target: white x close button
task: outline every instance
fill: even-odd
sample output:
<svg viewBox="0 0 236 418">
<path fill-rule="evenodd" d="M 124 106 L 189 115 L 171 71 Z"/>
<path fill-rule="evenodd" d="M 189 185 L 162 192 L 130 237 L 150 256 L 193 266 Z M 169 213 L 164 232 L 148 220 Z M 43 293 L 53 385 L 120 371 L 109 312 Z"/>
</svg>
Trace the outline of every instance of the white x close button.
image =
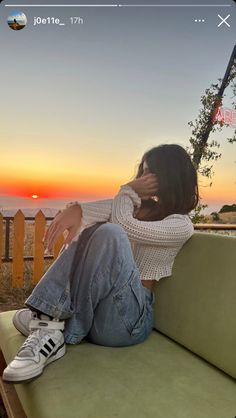
<svg viewBox="0 0 236 418">
<path fill-rule="evenodd" d="M 221 20 L 219 24 L 218 25 L 219 28 L 223 23 L 229 27 L 230 27 L 230 25 L 227 21 L 230 16 L 230 14 L 229 14 L 224 18 L 220 15 L 218 13 L 218 16 L 220 19 Z"/>
</svg>

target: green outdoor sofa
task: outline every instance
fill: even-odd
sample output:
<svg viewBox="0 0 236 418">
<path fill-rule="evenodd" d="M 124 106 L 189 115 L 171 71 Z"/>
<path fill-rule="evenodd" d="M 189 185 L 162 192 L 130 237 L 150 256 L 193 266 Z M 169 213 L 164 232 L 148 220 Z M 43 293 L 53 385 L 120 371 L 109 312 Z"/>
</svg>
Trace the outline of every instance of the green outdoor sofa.
<svg viewBox="0 0 236 418">
<path fill-rule="evenodd" d="M 155 329 L 144 343 L 128 347 L 113 348 L 96 345 L 83 340 L 81 344 L 74 346 L 67 346 L 67 353 L 64 357 L 48 366 L 40 377 L 29 383 L 14 385 L 1 383 L 1 390 L 10 417 L 47 418 L 166 418 L 235 418 L 236 412 L 236 238 L 201 232 L 195 232 L 176 257 L 171 277 L 162 279 L 156 284 L 155 321 Z M 14 328 L 11 321 L 14 312 L 0 313 L 0 344 L 3 355 L 1 361 L 1 368 L 12 359 L 24 339 Z"/>
</svg>

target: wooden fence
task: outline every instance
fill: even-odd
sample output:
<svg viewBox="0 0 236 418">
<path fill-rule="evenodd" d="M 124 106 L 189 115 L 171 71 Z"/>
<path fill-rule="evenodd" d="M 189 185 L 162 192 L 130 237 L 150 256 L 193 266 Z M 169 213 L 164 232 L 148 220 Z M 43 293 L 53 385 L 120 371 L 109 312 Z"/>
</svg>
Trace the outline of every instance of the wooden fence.
<svg viewBox="0 0 236 418">
<path fill-rule="evenodd" d="M 45 256 L 44 252 L 45 248 L 42 240 L 44 236 L 46 225 L 46 221 L 54 219 L 55 218 L 46 218 L 41 210 L 37 213 L 35 217 L 25 217 L 21 210 L 18 210 L 14 217 L 3 217 L 0 212 L 0 271 L 2 271 L 3 263 L 10 262 L 12 263 L 12 288 L 23 288 L 24 265 L 24 261 L 29 260 L 33 260 L 32 272 L 33 270 L 32 280 L 32 284 L 36 284 L 40 279 L 44 273 L 44 259 L 50 259 L 55 260 L 57 257 L 64 242 L 64 238 L 63 233 L 58 239 L 54 246 L 51 256 Z M 24 257 L 25 223 L 29 220 L 34 221 L 34 229 L 32 247 L 33 245 L 33 256 Z M 10 244 L 10 231 L 11 227 L 13 228 L 12 233 L 12 241 Z M 12 249 L 12 257 L 9 256 L 9 252 L 10 246 Z M 5 247 L 4 249 L 3 240 L 5 234 Z M 3 256 L 3 249 L 5 253 Z"/>
<path fill-rule="evenodd" d="M 4 217 L 0 212 L 0 271 L 2 271 L 3 264 L 8 262 L 12 263 L 12 272 L 11 276 L 12 280 L 11 284 L 13 288 L 22 288 L 24 281 L 24 262 L 27 260 L 32 260 L 33 264 L 32 269 L 32 285 L 36 284 L 44 274 L 44 263 L 45 259 L 52 259 L 53 262 L 57 257 L 61 249 L 64 242 L 64 238 L 63 233 L 58 239 L 53 248 L 52 255 L 44 255 L 45 248 L 42 240 L 44 236 L 46 225 L 46 221 L 52 220 L 55 218 L 46 217 L 40 209 L 35 217 L 25 217 L 21 210 L 18 210 L 14 217 Z M 31 244 L 31 248 L 33 245 L 33 256 L 25 256 L 24 254 L 25 228 L 27 221 L 33 221 L 34 230 L 33 233 L 33 241 Z M 236 230 L 236 225 L 224 224 L 195 224 L 194 226 L 195 230 L 205 230 L 209 229 L 214 230 Z M 10 243 L 10 237 L 11 227 L 12 229 L 12 239 Z M 12 249 L 12 257 L 10 257 L 10 246 Z M 5 236 L 5 245 L 3 245 L 4 238 Z"/>
</svg>

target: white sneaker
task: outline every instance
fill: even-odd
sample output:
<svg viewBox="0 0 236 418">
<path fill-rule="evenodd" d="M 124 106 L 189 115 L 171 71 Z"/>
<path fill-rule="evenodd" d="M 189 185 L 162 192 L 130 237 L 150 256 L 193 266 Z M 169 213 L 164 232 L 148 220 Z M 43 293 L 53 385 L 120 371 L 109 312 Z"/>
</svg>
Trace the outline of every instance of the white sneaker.
<svg viewBox="0 0 236 418">
<path fill-rule="evenodd" d="M 64 321 L 54 321 L 56 320 L 49 321 L 37 319 L 30 320 L 30 334 L 20 349 L 15 357 L 5 369 L 3 373 L 3 380 L 12 383 L 19 383 L 28 381 L 42 374 L 44 367 L 50 363 L 58 359 L 64 355 L 66 351 L 63 332 L 64 326 Z"/>
<path fill-rule="evenodd" d="M 28 308 L 24 308 L 16 311 L 14 315 L 12 320 L 13 324 L 18 331 L 25 336 L 28 337 L 30 333 L 30 321 L 37 318 L 37 314 L 34 312 L 33 312 Z"/>
</svg>

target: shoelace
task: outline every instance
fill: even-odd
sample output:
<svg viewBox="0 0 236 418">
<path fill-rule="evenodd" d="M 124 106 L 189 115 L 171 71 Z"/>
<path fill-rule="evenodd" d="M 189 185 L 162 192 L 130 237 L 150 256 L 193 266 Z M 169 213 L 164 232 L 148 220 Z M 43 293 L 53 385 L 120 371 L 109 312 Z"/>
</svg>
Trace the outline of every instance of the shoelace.
<svg viewBox="0 0 236 418">
<path fill-rule="evenodd" d="M 41 338 L 46 336 L 48 333 L 48 329 L 46 333 L 45 331 L 41 329 L 37 329 L 37 330 L 32 331 L 23 344 L 18 352 L 18 356 L 23 350 L 29 350 L 33 352 L 34 354 L 38 352 L 42 345 Z"/>
</svg>

